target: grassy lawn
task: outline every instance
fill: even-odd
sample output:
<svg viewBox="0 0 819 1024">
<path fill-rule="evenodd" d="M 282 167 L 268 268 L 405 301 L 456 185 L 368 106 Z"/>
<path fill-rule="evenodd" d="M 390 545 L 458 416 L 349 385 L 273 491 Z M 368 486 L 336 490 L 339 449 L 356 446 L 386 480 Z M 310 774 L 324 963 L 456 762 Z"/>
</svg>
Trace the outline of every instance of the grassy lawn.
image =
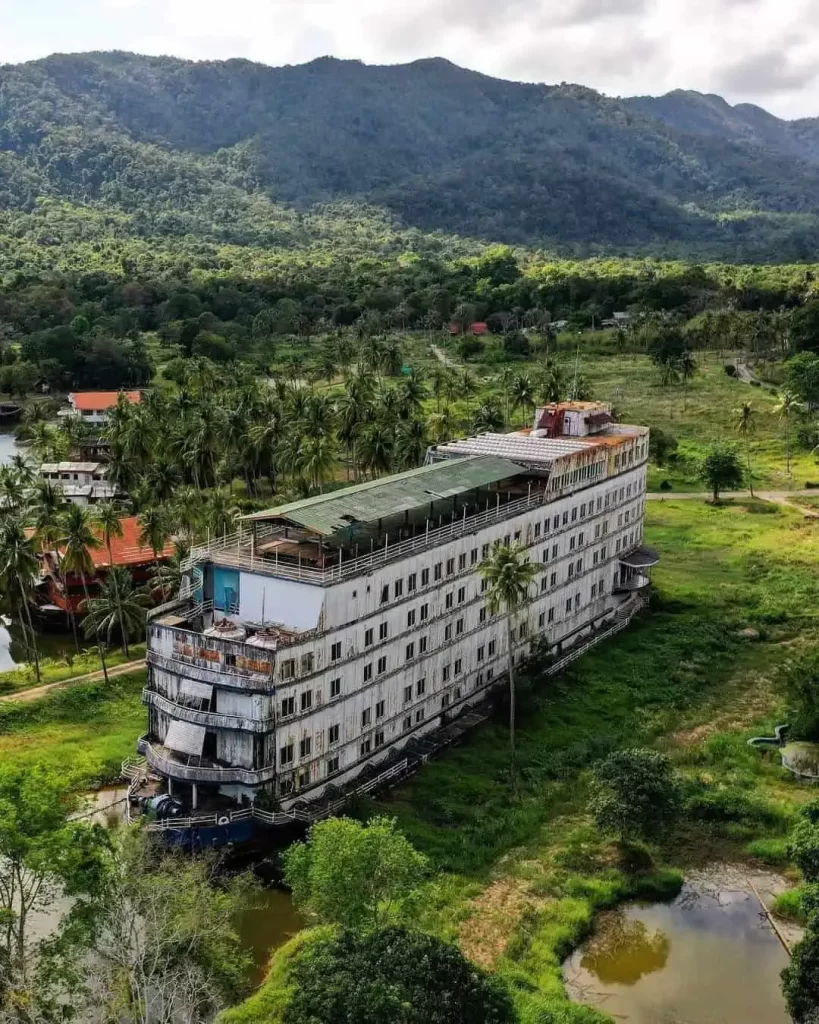
<svg viewBox="0 0 819 1024">
<path fill-rule="evenodd" d="M 541 1020 L 544 1012 L 567 1013 L 558 1020 L 595 1020 L 566 1004 L 560 972 L 561 959 L 591 926 L 596 910 L 634 893 L 673 891 L 680 877 L 672 871 L 703 859 L 765 854 L 780 861 L 784 837 L 796 805 L 814 794 L 793 784 L 774 756 L 753 750 L 745 742 L 748 736 L 768 732 L 782 714 L 782 682 L 789 672 L 810 671 L 804 664 L 818 653 L 819 529 L 795 510 L 748 502 L 712 507 L 700 502 L 649 504 L 647 539 L 662 551 L 653 606 L 632 628 L 581 660 L 559 679 L 530 682 L 522 696 L 518 742 L 523 781 L 520 800 L 511 802 L 507 779 L 508 739 L 502 720 L 480 728 L 465 744 L 427 766 L 412 782 L 379 801 L 379 810 L 396 815 L 409 836 L 443 872 L 429 890 L 425 925 L 459 943 L 471 957 L 509 979 L 524 1022 Z M 695 788 L 693 807 L 665 847 L 653 849 L 654 872 L 627 871 L 585 814 L 588 765 L 614 747 L 649 744 L 666 750 Z"/>
<path fill-rule="evenodd" d="M 33 663 L 22 663 L 12 670 L 0 673 L 0 701 L 3 696 L 35 687 L 63 681 L 102 670 L 97 648 L 84 649 L 79 655 L 56 658 L 41 657 L 41 679 L 38 684 Z M 145 658 L 146 644 L 131 644 L 127 660 L 121 649 L 110 650 L 106 652 L 106 663 L 109 669 L 122 665 L 130 661 L 138 661 Z"/>
<path fill-rule="evenodd" d="M 144 668 L 111 680 L 107 687 L 104 683 L 83 684 L 57 691 L 41 700 L 16 704 L 0 702 L 0 761 L 4 766 L 23 767 L 40 764 L 76 773 L 80 785 L 89 786 L 106 782 L 118 777 L 122 760 L 135 754 L 136 739 L 144 731 L 146 715 L 140 696 L 146 675 Z"/>
</svg>

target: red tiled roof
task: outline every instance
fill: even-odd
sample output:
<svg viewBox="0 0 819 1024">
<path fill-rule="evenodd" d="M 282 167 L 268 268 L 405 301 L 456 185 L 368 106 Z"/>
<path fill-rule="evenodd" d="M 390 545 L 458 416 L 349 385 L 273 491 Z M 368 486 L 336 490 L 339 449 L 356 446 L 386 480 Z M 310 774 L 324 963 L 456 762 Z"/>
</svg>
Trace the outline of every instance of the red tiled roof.
<svg viewBox="0 0 819 1024">
<path fill-rule="evenodd" d="M 125 517 L 119 521 L 122 528 L 122 536 L 111 538 L 111 550 L 114 564 L 120 566 L 135 566 L 153 562 L 155 556 L 150 546 L 144 546 L 139 543 L 141 528 L 138 517 Z M 108 551 L 103 541 L 102 546 L 89 551 L 94 567 L 106 568 L 110 565 Z M 174 554 L 175 548 L 173 542 L 169 540 L 159 555 L 160 560 L 169 558 Z M 95 525 L 94 532 L 102 541 L 102 534 Z"/>
<path fill-rule="evenodd" d="M 138 404 L 141 400 L 141 391 L 135 391 L 121 392 L 117 391 L 91 391 L 87 392 L 75 392 L 70 395 L 71 402 L 76 410 L 87 411 L 104 410 L 114 406 L 118 403 L 119 394 L 123 393 L 131 404 Z"/>
</svg>

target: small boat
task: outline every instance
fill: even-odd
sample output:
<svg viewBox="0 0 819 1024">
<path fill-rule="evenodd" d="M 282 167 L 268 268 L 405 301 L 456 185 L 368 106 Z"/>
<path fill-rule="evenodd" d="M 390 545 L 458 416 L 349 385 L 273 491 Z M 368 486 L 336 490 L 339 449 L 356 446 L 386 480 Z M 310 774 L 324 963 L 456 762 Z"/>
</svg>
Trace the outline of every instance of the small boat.
<svg viewBox="0 0 819 1024">
<path fill-rule="evenodd" d="M 15 423 L 19 421 L 23 412 L 23 406 L 18 404 L 10 403 L 0 403 L 0 423 Z"/>
</svg>

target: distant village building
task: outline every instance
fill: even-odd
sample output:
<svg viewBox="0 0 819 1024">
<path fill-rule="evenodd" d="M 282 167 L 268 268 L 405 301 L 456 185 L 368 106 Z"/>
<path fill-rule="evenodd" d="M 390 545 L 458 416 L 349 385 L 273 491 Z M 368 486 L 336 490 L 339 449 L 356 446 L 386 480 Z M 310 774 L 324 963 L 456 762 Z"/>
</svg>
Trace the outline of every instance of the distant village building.
<svg viewBox="0 0 819 1024">
<path fill-rule="evenodd" d="M 141 401 L 141 391 L 135 391 L 121 392 L 117 391 L 91 391 L 87 392 L 75 392 L 68 395 L 69 408 L 58 411 L 58 417 L 77 416 L 85 423 L 99 426 L 107 423 L 111 409 L 117 405 L 120 394 L 124 394 L 130 403 L 137 404 Z"/>
<path fill-rule="evenodd" d="M 101 463 L 89 461 L 64 461 L 57 463 L 44 463 L 40 466 L 39 475 L 61 490 L 68 501 L 80 505 L 90 505 L 115 498 L 118 492 L 116 488 L 106 480 L 107 467 Z"/>
<path fill-rule="evenodd" d="M 422 467 L 246 516 L 238 532 L 191 551 L 180 598 L 152 613 L 148 631 L 148 729 L 137 745 L 145 760 L 128 768 L 154 810 L 162 800 L 188 823 L 160 822 L 158 828 L 194 830 L 204 844 L 247 837 L 257 821 L 268 824 L 315 820 L 349 793 L 395 777 L 426 756 L 459 723 L 480 720 L 477 711 L 506 672 L 508 635 L 504 616 L 491 614 L 479 567 L 496 545 L 522 545 L 540 571 L 527 604 L 512 621 L 513 658 L 523 660 L 535 643 L 553 656 L 547 671 L 555 671 L 591 644 L 626 625 L 642 601 L 657 555 L 642 546 L 648 448 L 648 428 L 615 424 L 608 404 L 570 401 L 538 409 L 531 429 L 508 434 L 489 433 L 432 447 Z"/>
<path fill-rule="evenodd" d="M 463 331 L 463 325 L 453 321 L 449 325 L 450 335 L 455 336 L 465 333 L 469 333 L 475 336 L 483 336 L 490 333 L 490 328 L 486 322 L 476 322 L 469 324 Z"/>
</svg>

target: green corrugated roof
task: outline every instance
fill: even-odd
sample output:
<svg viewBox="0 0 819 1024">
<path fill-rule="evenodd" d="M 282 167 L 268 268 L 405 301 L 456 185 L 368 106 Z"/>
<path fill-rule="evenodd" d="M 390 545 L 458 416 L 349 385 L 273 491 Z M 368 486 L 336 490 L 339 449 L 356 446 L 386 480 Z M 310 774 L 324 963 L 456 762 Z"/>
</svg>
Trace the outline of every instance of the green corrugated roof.
<svg viewBox="0 0 819 1024">
<path fill-rule="evenodd" d="M 520 466 L 508 460 L 493 456 L 475 456 L 447 460 L 380 479 L 356 485 L 337 491 L 290 503 L 244 517 L 249 520 L 287 519 L 319 534 L 330 536 L 359 523 L 368 523 L 423 506 L 433 501 L 451 497 L 523 473 Z"/>
</svg>

